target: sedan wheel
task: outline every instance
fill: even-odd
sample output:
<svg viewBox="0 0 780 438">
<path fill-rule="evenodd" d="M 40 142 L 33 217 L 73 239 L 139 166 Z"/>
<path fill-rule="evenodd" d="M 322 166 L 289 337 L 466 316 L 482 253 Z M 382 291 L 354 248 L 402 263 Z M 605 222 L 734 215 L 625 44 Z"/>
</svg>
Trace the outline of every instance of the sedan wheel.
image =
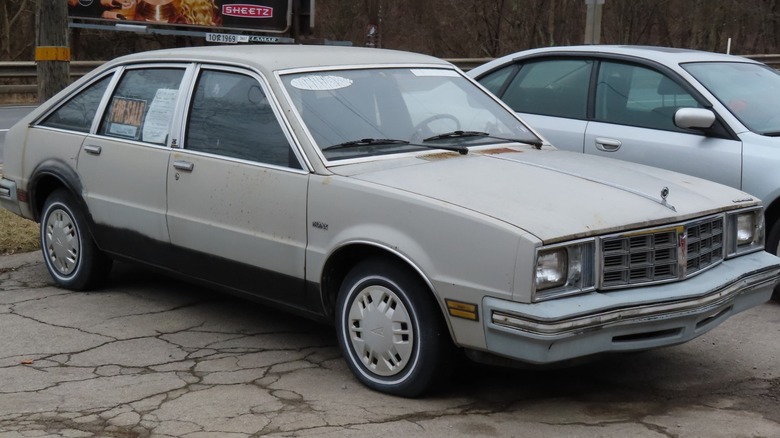
<svg viewBox="0 0 780 438">
<path fill-rule="evenodd" d="M 112 261 L 97 248 L 86 228 L 86 223 L 71 194 L 62 188 L 53 192 L 46 200 L 41 217 L 41 245 L 45 263 L 49 272 L 57 285 L 71 290 L 84 290 L 94 287 L 104 280 L 110 271 Z"/>
<path fill-rule="evenodd" d="M 363 262 L 355 267 L 347 276 L 341 287 L 337 305 L 337 330 L 340 347 L 353 374 L 368 387 L 386 393 L 408 397 L 418 396 L 431 387 L 441 375 L 444 358 L 451 347 L 451 342 L 441 314 L 430 290 L 417 276 L 400 266 L 376 259 Z"/>
</svg>

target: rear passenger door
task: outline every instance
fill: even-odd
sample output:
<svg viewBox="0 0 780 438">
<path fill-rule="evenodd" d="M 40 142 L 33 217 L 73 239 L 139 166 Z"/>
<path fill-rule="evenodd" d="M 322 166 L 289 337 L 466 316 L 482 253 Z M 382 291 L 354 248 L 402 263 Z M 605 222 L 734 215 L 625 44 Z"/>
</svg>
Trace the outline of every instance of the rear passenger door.
<svg viewBox="0 0 780 438">
<path fill-rule="evenodd" d="M 251 291 L 271 299 L 301 306 L 303 302 L 306 234 L 306 215 L 308 176 L 297 151 L 262 78 L 255 73 L 234 68 L 202 67 L 197 73 L 189 102 L 182 137 L 173 153 L 167 179 L 168 221 L 171 243 L 182 250 L 177 265 L 182 272 L 245 291 Z"/>
<path fill-rule="evenodd" d="M 642 65 L 609 61 L 602 61 L 599 68 L 595 92 L 595 108 L 593 121 L 588 124 L 585 136 L 584 153 L 626 160 L 694 175 L 739 188 L 741 184 L 741 141 L 715 137 L 679 128 L 674 123 L 674 115 L 677 109 L 685 107 L 704 107 L 702 103 L 669 75 Z"/>
<path fill-rule="evenodd" d="M 187 73 L 187 66 L 159 64 L 129 67 L 119 72 L 120 76 L 99 118 L 96 131 L 85 139 L 78 157 L 78 169 L 90 214 L 96 225 L 97 239 L 101 248 L 133 257 L 138 257 L 155 264 L 164 264 L 165 258 L 161 252 L 150 248 L 167 247 L 169 240 L 166 218 L 166 178 L 168 170 L 170 133 L 183 79 Z"/>
<path fill-rule="evenodd" d="M 588 91 L 594 62 L 587 59 L 545 58 L 532 60 L 506 66 L 479 79 L 480 83 L 501 99 L 523 118 L 531 126 L 540 131 L 547 140 L 559 149 L 583 152 L 584 135 L 587 124 Z"/>
</svg>

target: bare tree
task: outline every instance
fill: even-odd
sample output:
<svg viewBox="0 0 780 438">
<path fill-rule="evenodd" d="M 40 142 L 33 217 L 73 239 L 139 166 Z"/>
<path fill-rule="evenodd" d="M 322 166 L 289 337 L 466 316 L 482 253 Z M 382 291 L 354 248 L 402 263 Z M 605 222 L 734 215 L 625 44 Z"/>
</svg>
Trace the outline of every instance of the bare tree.
<svg viewBox="0 0 780 438">
<path fill-rule="evenodd" d="M 19 60 L 30 60 L 33 54 L 34 34 L 35 2 L 32 0 L 4 0 L 0 7 L 2 11 L 0 22 L 0 56 L 0 60 L 16 61 Z"/>
</svg>

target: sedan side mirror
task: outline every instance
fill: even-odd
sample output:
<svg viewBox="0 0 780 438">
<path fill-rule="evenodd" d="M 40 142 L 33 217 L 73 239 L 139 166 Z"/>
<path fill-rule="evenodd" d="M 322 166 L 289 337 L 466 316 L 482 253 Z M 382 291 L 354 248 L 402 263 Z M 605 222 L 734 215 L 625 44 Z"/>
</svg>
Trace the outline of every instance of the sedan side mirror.
<svg viewBox="0 0 780 438">
<path fill-rule="evenodd" d="M 674 116 L 674 121 L 675 125 L 683 129 L 694 129 L 703 130 L 710 129 L 713 125 L 716 119 L 715 115 L 711 110 L 702 108 L 682 108 L 677 110 Z"/>
</svg>

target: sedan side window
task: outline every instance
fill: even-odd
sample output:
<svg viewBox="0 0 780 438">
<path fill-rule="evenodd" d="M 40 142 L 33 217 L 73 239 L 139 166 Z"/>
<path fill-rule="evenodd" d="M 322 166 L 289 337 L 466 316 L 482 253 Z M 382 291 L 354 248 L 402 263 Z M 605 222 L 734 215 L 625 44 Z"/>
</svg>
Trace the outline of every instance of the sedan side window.
<svg viewBox="0 0 780 438">
<path fill-rule="evenodd" d="M 88 87 L 79 93 L 44 119 L 40 125 L 55 128 L 69 130 L 86 133 L 90 132 L 97 110 L 109 83 L 113 75 L 108 75 Z"/>
<path fill-rule="evenodd" d="M 634 65 L 604 62 L 600 68 L 597 81 L 595 116 L 598 121 L 657 129 L 688 132 L 677 127 L 674 123 L 674 115 L 677 110 L 684 107 L 702 107 L 694 98 L 672 79 L 654 70 Z"/>
<path fill-rule="evenodd" d="M 190 110 L 185 145 L 186 149 L 286 167 L 302 168 L 296 158 L 266 95 L 257 80 L 244 74 L 222 71 L 204 70 L 198 79 Z"/>
<path fill-rule="evenodd" d="M 498 96 L 503 86 L 511 75 L 517 70 L 517 66 L 514 64 L 494 71 L 486 75 L 479 79 L 479 82 L 492 93 Z"/>
<path fill-rule="evenodd" d="M 586 113 L 588 90 L 593 61 L 583 60 L 556 59 L 530 62 L 522 66 L 520 71 L 507 88 L 502 98 L 514 111 L 526 113 L 569 118 L 585 119 Z"/>
<path fill-rule="evenodd" d="M 162 145 L 166 144 L 184 70 L 176 68 L 129 69 L 121 79 L 103 117 L 98 133 L 102 135 Z"/>
</svg>

